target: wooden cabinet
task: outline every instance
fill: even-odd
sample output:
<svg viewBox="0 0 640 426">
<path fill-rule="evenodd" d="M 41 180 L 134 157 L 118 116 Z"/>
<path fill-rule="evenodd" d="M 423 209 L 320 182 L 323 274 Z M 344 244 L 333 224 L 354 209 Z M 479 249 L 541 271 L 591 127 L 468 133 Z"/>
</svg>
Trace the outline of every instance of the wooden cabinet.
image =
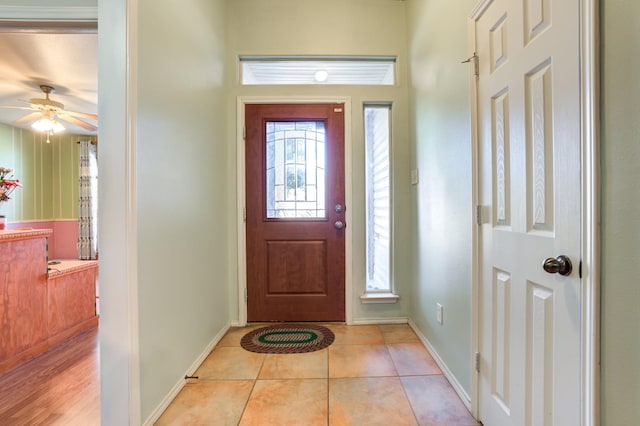
<svg viewBox="0 0 640 426">
<path fill-rule="evenodd" d="M 40 353 L 38 346 L 45 346 L 48 335 L 47 324 L 47 277 L 46 238 L 52 231 L 38 231 L 18 232 L 4 231 L 0 243 L 0 374 L 25 359 L 31 358 L 34 353 Z"/>
<path fill-rule="evenodd" d="M 96 299 L 97 261 L 76 261 L 77 266 L 72 266 L 61 271 L 50 271 L 48 282 L 48 332 L 53 344 L 76 334 L 93 325 L 97 324 L 96 309 L 95 305 Z"/>
<path fill-rule="evenodd" d="M 30 230 L 28 231 L 0 231 L 0 374 L 5 372 L 47 350 L 65 340 L 89 328 L 96 326 L 98 321 L 95 311 L 96 294 L 97 262 L 78 262 L 66 270 L 48 273 L 46 249 L 47 237 L 52 234 L 52 230 Z"/>
</svg>

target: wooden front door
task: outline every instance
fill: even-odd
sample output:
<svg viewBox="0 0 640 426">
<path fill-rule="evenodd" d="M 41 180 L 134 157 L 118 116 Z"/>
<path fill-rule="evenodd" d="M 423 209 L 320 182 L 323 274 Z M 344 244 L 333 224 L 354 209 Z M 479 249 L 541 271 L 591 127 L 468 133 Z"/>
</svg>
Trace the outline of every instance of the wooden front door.
<svg viewBox="0 0 640 426">
<path fill-rule="evenodd" d="M 245 108 L 246 146 L 246 227 L 247 277 L 247 321 L 345 321 L 345 267 L 344 146 L 344 104 L 248 104 Z"/>
</svg>

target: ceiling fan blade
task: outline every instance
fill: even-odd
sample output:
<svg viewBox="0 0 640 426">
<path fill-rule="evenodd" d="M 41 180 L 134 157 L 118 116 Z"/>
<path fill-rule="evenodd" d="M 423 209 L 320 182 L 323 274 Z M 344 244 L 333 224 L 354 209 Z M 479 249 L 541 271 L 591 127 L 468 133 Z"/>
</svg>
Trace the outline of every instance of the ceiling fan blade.
<svg viewBox="0 0 640 426">
<path fill-rule="evenodd" d="M 0 108 L 14 109 L 31 110 L 33 111 L 33 108 L 28 107 L 10 106 L 0 106 Z"/>
<path fill-rule="evenodd" d="M 91 131 L 96 131 L 98 128 L 95 126 L 78 119 L 70 115 L 66 111 L 63 113 L 59 113 L 56 115 L 59 119 L 70 123 L 83 128 L 86 130 Z"/>
<path fill-rule="evenodd" d="M 39 112 L 34 112 L 30 114 L 29 114 L 14 121 L 15 124 L 22 124 L 27 123 L 31 121 L 34 121 L 42 116 L 43 115 Z"/>
<path fill-rule="evenodd" d="M 77 117 L 84 118 L 96 121 L 98 120 L 98 116 L 94 114 L 80 112 L 64 110 L 64 114 L 71 116 Z"/>
</svg>

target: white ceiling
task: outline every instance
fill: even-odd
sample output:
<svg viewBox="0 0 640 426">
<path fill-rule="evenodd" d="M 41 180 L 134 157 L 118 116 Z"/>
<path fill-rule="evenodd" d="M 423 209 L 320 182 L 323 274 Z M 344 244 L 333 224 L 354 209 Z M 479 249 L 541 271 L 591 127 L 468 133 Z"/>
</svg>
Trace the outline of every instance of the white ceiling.
<svg viewBox="0 0 640 426">
<path fill-rule="evenodd" d="M 28 101 L 32 98 L 45 98 L 38 85 L 45 84 L 55 87 L 55 92 L 50 96 L 52 100 L 63 103 L 65 110 L 97 114 L 97 32 L 93 30 L 73 31 L 56 29 L 16 30 L 0 27 L 0 106 L 29 106 L 20 100 Z M 12 121 L 31 113 L 27 110 L 0 108 L 0 122 L 17 127 L 29 128 L 30 123 L 18 125 Z M 78 134 L 96 134 L 63 121 L 67 133 Z M 95 121 L 86 120 L 91 124 L 98 125 Z"/>
</svg>

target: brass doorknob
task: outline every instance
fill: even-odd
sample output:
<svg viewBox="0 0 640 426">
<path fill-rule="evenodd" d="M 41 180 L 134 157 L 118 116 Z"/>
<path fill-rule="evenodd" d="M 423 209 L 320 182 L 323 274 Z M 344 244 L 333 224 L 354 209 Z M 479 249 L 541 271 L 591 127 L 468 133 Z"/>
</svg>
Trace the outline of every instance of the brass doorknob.
<svg viewBox="0 0 640 426">
<path fill-rule="evenodd" d="M 556 258 L 547 258 L 543 263 L 543 268 L 546 272 L 551 273 L 559 273 L 560 275 L 567 276 L 571 274 L 572 270 L 572 264 L 569 258 L 565 255 L 561 255 Z"/>
</svg>

